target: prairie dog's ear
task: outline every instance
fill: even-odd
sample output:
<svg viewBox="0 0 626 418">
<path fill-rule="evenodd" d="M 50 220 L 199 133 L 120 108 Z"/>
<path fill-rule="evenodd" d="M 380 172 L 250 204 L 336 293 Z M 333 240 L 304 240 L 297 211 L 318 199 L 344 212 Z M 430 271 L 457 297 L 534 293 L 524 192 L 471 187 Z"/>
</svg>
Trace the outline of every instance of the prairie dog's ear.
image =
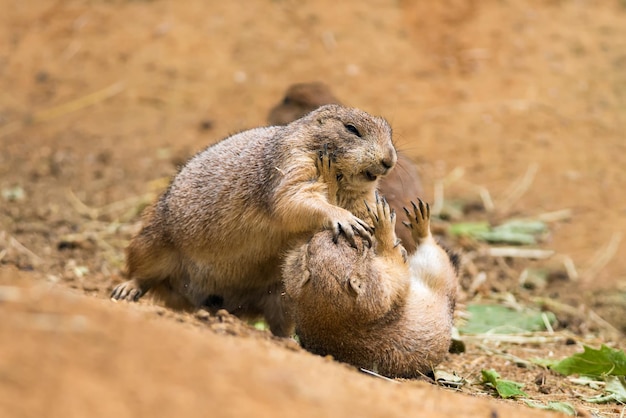
<svg viewBox="0 0 626 418">
<path fill-rule="evenodd" d="M 355 277 L 351 277 L 348 281 L 349 286 L 349 290 L 356 296 L 361 295 L 363 292 L 363 284 L 361 280 L 359 278 Z"/>
</svg>

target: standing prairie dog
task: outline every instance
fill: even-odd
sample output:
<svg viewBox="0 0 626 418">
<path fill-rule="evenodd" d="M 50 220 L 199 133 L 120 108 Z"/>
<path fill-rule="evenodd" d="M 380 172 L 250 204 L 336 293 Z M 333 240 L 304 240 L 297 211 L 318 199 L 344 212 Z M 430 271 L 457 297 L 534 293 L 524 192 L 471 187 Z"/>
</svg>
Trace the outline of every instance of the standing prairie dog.
<svg viewBox="0 0 626 418">
<path fill-rule="evenodd" d="M 430 209 L 421 199 L 411 212 L 405 209 L 409 219 L 408 226 L 417 248 L 409 257 L 395 235 L 395 214 L 384 199 L 377 197 L 375 207 L 369 213 L 374 229 L 374 239 L 371 247 L 362 242 L 355 247 L 340 239 L 335 246 L 332 234 L 328 231 L 319 232 L 308 241 L 290 252 L 286 258 L 283 273 L 286 294 L 290 298 L 297 333 L 304 348 L 319 355 L 332 355 L 335 359 L 391 377 L 416 377 L 429 371 L 443 359 L 449 348 L 458 280 L 456 258 L 448 254 L 434 239 L 429 229 Z M 332 162 L 324 165 L 333 179 Z"/>
<path fill-rule="evenodd" d="M 268 116 L 268 122 L 272 125 L 284 125 L 323 105 L 332 103 L 340 104 L 339 100 L 335 97 L 327 85 L 320 82 L 312 82 L 308 83 L 297 83 L 289 86 L 281 102 L 273 107 Z M 411 199 L 424 195 L 420 177 L 415 164 L 411 159 L 400 151 L 398 151 L 398 161 L 395 169 L 380 181 L 379 189 L 392 208 L 397 211 L 410 204 Z M 415 251 L 415 246 L 408 229 L 399 224 L 395 232 L 410 255 Z"/>
<path fill-rule="evenodd" d="M 239 316 L 264 316 L 274 334 L 286 337 L 293 327 L 282 297 L 281 262 L 285 253 L 294 243 L 323 229 L 330 229 L 337 240 L 339 233 L 351 242 L 360 241 L 356 235 L 371 240 L 371 227 L 362 219 L 367 217 L 365 201 L 373 202 L 378 180 L 394 167 L 397 158 L 391 137 L 391 128 L 385 120 L 362 111 L 337 105 L 326 105 L 286 126 L 257 128 L 228 137 L 192 157 L 174 178 L 167 190 L 145 214 L 143 227 L 127 248 L 127 272 L 130 280 L 119 285 L 112 292 L 112 299 L 135 301 L 149 290 L 170 307 L 184 309 L 215 305 Z M 318 181 L 317 159 L 319 150 L 325 147 L 336 155 L 336 166 L 343 176 L 338 205 L 327 201 L 327 185 Z"/>
</svg>

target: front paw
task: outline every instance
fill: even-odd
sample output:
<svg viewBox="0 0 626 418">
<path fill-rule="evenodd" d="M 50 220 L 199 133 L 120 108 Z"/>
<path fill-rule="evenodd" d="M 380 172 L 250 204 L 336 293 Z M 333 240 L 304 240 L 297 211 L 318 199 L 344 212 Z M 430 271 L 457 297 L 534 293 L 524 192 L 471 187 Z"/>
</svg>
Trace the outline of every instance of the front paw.
<svg viewBox="0 0 626 418">
<path fill-rule="evenodd" d="M 332 183 L 340 181 L 342 177 L 342 175 L 338 173 L 335 165 L 336 161 L 336 156 L 334 152 L 330 152 L 328 148 L 328 144 L 325 144 L 322 150 L 318 151 L 318 157 L 316 161 L 316 166 L 318 174 L 323 181 L 327 183 Z"/>
<path fill-rule="evenodd" d="M 343 219 L 333 221 L 333 239 L 334 243 L 338 242 L 339 235 L 343 233 L 348 241 L 353 247 L 357 248 L 356 235 L 358 235 L 367 242 L 367 243 L 371 248 L 372 240 L 372 228 L 364 221 L 348 212 L 348 215 Z"/>
<path fill-rule="evenodd" d="M 365 203 L 368 214 L 374 227 L 374 233 L 377 243 L 377 252 L 382 253 L 386 251 L 399 251 L 404 261 L 407 255 L 401 253 L 407 251 L 400 245 L 400 241 L 396 238 L 395 230 L 396 216 L 395 211 L 391 209 L 385 198 L 381 196 L 376 191 L 375 198 L 375 207 L 373 210 L 366 201 Z"/>
<path fill-rule="evenodd" d="M 395 222 L 396 216 L 395 212 L 389 205 L 385 198 L 380 196 L 377 191 L 375 194 L 375 210 L 371 209 L 367 201 L 364 202 L 369 216 L 376 232 L 380 231 L 386 233 L 389 231 L 393 231 L 395 227 Z"/>
</svg>

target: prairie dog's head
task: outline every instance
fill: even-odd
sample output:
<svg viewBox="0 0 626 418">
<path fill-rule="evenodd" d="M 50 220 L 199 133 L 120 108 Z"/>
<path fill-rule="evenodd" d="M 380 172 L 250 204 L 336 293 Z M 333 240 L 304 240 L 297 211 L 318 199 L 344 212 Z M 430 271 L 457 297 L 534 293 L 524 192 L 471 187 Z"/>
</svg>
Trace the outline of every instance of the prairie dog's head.
<svg viewBox="0 0 626 418">
<path fill-rule="evenodd" d="M 323 231 L 314 235 L 309 242 L 290 252 L 283 267 L 283 274 L 286 293 L 296 304 L 298 322 L 302 321 L 317 324 L 321 327 L 364 321 L 372 319 L 381 314 L 376 310 L 377 304 L 372 301 L 375 289 L 371 288 L 380 281 L 371 277 L 379 273 L 372 263 L 375 252 L 358 239 L 356 248 L 352 247 L 342 235 L 337 244 L 333 243 L 332 231 Z"/>
<path fill-rule="evenodd" d="M 310 151 L 315 152 L 328 144 L 328 148 L 335 156 L 334 163 L 338 173 L 342 175 L 342 188 L 359 190 L 376 187 L 377 181 L 394 167 L 397 161 L 397 155 L 392 140 L 392 129 L 386 120 L 380 117 L 376 117 L 356 108 L 350 108 L 339 105 L 324 105 L 288 126 L 296 126 L 307 125 L 311 139 L 308 145 Z"/>
<path fill-rule="evenodd" d="M 268 118 L 269 125 L 285 125 L 293 121 L 302 117 L 308 113 L 321 106 L 334 103 L 339 104 L 340 102 L 332 93 L 329 87 L 325 84 L 321 82 L 311 82 L 307 83 L 299 83 L 289 86 L 281 102 L 274 106 L 270 112 Z"/>
</svg>

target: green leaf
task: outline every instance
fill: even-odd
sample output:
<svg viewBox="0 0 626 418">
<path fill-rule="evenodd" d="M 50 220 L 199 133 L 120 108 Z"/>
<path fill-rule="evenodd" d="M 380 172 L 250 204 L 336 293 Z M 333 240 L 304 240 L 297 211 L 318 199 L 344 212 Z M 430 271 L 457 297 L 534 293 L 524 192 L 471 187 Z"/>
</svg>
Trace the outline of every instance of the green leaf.
<svg viewBox="0 0 626 418">
<path fill-rule="evenodd" d="M 475 238 L 492 243 L 503 243 L 521 245 L 529 245 L 536 244 L 536 238 L 531 234 L 517 232 L 505 231 L 497 231 L 496 230 L 492 231 L 480 232 L 473 235 Z"/>
<path fill-rule="evenodd" d="M 543 233 L 547 231 L 547 227 L 545 223 L 541 221 L 527 220 L 510 220 L 494 228 L 494 231 L 511 232 L 517 233 L 532 234 L 536 235 Z"/>
<path fill-rule="evenodd" d="M 520 311 L 497 305 L 492 305 L 472 304 L 467 307 L 470 317 L 467 323 L 463 326 L 459 328 L 459 332 L 466 334 L 480 334 L 484 333 L 509 334 L 542 331 L 546 330 L 544 317 L 552 324 L 556 322 L 556 318 L 554 314 L 550 312 L 544 312 L 528 309 Z"/>
<path fill-rule="evenodd" d="M 545 404 L 538 402 L 530 400 L 523 400 L 527 405 L 534 408 L 545 410 L 557 411 L 572 416 L 576 416 L 576 409 L 570 404 L 566 402 L 548 402 L 548 404 Z"/>
<path fill-rule="evenodd" d="M 606 375 L 621 376 L 626 375 L 626 354 L 621 350 L 615 349 L 602 345 L 599 350 L 584 345 L 584 352 L 575 354 L 552 365 L 550 368 L 564 375 L 577 374 L 587 376 L 602 376 Z"/>
<path fill-rule="evenodd" d="M 606 385 L 605 389 L 610 395 L 601 395 L 596 397 L 585 399 L 585 401 L 593 403 L 602 403 L 613 402 L 626 403 L 626 376 L 605 376 Z"/>
<path fill-rule="evenodd" d="M 486 370 L 482 369 L 481 372 L 483 380 L 483 383 L 495 388 L 499 396 L 506 399 L 508 398 L 523 397 L 528 395 L 520 389 L 525 385 L 520 383 L 508 380 L 501 379 L 499 374 L 493 369 Z"/>
<path fill-rule="evenodd" d="M 460 223 L 455 223 L 450 226 L 449 233 L 453 235 L 462 236 L 473 236 L 478 233 L 488 232 L 490 229 L 488 222 L 462 222 Z"/>
<path fill-rule="evenodd" d="M 516 220 L 511 220 L 492 228 L 487 222 L 472 222 L 456 223 L 451 226 L 449 232 L 454 235 L 470 236 L 476 239 L 494 243 L 503 243 L 523 245 L 535 244 L 537 236 L 543 233 L 547 230 L 546 224 L 540 221 Z"/>
</svg>

